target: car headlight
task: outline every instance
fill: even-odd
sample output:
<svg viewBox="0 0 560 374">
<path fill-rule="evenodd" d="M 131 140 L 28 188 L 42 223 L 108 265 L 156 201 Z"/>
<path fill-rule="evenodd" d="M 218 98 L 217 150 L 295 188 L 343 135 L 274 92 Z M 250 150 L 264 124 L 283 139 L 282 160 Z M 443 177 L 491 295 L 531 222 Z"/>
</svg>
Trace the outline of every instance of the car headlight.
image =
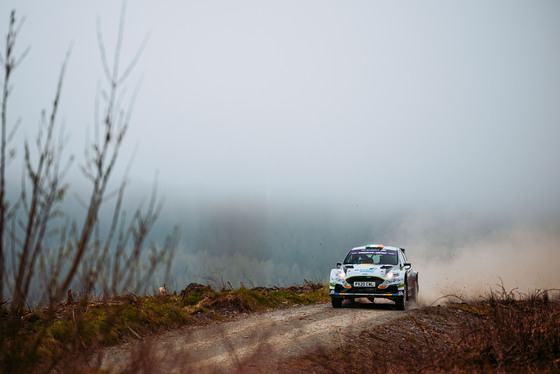
<svg viewBox="0 0 560 374">
<path fill-rule="evenodd" d="M 341 271 L 338 272 L 337 275 L 339 278 L 345 278 L 346 276 L 345 272 L 341 270 Z"/>
<path fill-rule="evenodd" d="M 391 271 L 385 274 L 385 278 L 389 281 L 396 281 L 401 277 L 401 273 L 397 271 Z"/>
</svg>

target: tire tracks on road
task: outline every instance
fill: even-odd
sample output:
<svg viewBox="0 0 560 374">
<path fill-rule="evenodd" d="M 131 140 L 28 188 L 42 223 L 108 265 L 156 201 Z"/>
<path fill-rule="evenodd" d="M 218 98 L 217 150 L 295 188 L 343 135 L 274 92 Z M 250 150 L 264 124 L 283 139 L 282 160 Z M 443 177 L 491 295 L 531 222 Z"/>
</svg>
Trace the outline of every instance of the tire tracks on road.
<svg viewBox="0 0 560 374">
<path fill-rule="evenodd" d="M 327 348 L 343 344 L 345 338 L 372 326 L 382 324 L 404 315 L 402 311 L 395 311 L 392 304 L 374 304 L 364 302 L 334 309 L 328 304 L 318 304 L 307 306 L 298 306 L 240 317 L 233 321 L 206 326 L 183 328 L 154 337 L 150 342 L 130 344 L 112 348 L 106 351 L 102 367 L 113 372 L 118 372 L 130 366 L 130 361 L 149 358 L 153 372 L 174 372 L 179 373 L 195 371 L 233 372 L 238 370 L 259 372 L 283 359 L 311 352 L 323 347 Z M 144 350 L 138 357 L 140 348 Z"/>
</svg>

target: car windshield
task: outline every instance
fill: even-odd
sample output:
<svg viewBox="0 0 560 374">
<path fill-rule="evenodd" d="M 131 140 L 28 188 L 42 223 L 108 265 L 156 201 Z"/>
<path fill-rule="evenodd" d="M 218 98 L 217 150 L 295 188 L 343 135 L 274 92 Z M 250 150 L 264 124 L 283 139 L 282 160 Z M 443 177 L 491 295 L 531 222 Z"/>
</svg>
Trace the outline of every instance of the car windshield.
<svg viewBox="0 0 560 374">
<path fill-rule="evenodd" d="M 358 250 L 349 252 L 344 261 L 344 264 L 376 264 L 398 265 L 398 259 L 397 252 L 388 250 L 380 251 L 360 251 Z"/>
</svg>

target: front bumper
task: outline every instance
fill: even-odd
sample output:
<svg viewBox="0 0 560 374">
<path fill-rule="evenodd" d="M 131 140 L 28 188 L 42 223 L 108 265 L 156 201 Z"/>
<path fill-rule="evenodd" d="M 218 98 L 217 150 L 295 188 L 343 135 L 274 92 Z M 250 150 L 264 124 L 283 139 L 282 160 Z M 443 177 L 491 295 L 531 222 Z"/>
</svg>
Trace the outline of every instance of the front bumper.
<svg viewBox="0 0 560 374">
<path fill-rule="evenodd" d="M 343 284 L 339 284 L 331 283 L 329 295 L 332 297 L 340 297 L 344 298 L 349 297 L 355 298 L 356 297 L 366 297 L 389 298 L 393 298 L 402 297 L 404 294 L 405 283 L 396 283 L 382 282 L 376 287 L 354 287 L 352 282 L 346 282 Z"/>
<path fill-rule="evenodd" d="M 333 297 L 387 297 L 385 298 L 392 297 L 396 297 L 403 296 L 405 292 L 401 291 L 390 293 L 367 292 L 335 292 L 335 290 L 330 290 L 330 296 Z"/>
</svg>

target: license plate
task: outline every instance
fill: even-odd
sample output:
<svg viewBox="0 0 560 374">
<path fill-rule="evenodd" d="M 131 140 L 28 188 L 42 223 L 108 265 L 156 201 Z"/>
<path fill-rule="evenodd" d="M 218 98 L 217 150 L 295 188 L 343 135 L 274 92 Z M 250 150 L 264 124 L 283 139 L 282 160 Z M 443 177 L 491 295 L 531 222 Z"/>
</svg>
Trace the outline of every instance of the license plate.
<svg viewBox="0 0 560 374">
<path fill-rule="evenodd" d="M 358 282 L 354 282 L 353 285 L 355 287 L 375 287 L 375 282 L 364 282 L 356 281 Z"/>
</svg>

